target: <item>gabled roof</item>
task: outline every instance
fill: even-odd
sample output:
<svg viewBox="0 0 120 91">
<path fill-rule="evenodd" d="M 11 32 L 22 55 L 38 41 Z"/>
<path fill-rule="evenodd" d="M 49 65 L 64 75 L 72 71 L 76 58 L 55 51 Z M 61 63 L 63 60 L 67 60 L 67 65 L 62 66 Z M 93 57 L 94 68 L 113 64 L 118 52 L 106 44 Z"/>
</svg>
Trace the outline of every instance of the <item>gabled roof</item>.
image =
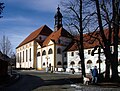
<svg viewBox="0 0 120 91">
<path fill-rule="evenodd" d="M 55 31 L 49 35 L 43 43 L 43 46 L 47 46 L 47 45 L 49 42 L 51 40 L 55 42 L 57 42 L 58 41 L 60 37 L 72 38 L 73 36 L 66 30 L 62 27 L 57 31 Z"/>
<path fill-rule="evenodd" d="M 95 31 L 97 32 L 88 33 L 83 35 L 84 39 L 83 37 L 83 45 L 85 49 L 92 48 L 96 46 L 100 45 L 98 39 L 97 41 L 97 37 L 101 42 L 102 40 L 102 38 L 100 36 L 99 31 Z M 70 44 L 72 45 L 70 45 L 63 51 L 73 51 L 78 50 L 78 47 L 76 42 L 74 41 Z M 105 28 L 104 33 L 106 37 L 107 38 L 108 38 L 109 32 L 109 31 L 110 30 L 106 29 Z M 75 40 L 80 40 L 80 36 L 79 35 L 75 37 Z M 112 36 L 111 40 L 113 43 L 113 32 L 112 34 L 111 38 Z M 120 39 L 120 31 L 118 36 L 119 36 Z M 92 36 L 92 37 L 91 38 L 91 36 Z M 96 38 L 96 39 L 95 40 L 95 38 Z"/>
<path fill-rule="evenodd" d="M 44 35 L 49 36 L 53 31 L 46 25 L 43 26 L 38 29 L 34 31 L 24 40 L 19 44 L 17 48 L 31 41 L 35 40 L 38 36 L 39 35 Z"/>
</svg>

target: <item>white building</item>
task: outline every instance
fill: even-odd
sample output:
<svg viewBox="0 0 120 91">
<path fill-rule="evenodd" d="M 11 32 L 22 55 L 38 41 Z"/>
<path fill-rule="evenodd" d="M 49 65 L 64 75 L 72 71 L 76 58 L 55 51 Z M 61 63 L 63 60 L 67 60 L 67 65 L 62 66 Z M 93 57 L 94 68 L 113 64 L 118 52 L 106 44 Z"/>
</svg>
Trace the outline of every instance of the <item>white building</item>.
<svg viewBox="0 0 120 91">
<path fill-rule="evenodd" d="M 65 58 L 66 53 L 63 52 L 64 49 L 69 45 L 72 40 L 72 35 L 68 32 L 62 27 L 62 17 L 63 17 L 61 13 L 60 14 L 60 9 L 58 6 L 57 11 L 57 13 L 55 15 L 55 20 L 54 31 L 53 31 L 48 27 L 45 25 L 41 27 L 33 32 L 21 43 L 19 45 L 16 49 L 17 58 L 16 65 L 17 68 L 34 68 L 40 70 L 45 69 L 47 67 L 52 70 L 56 70 L 61 71 L 62 67 L 63 69 L 63 64 L 66 68 L 67 64 L 67 58 Z"/>
<path fill-rule="evenodd" d="M 103 49 L 100 48 L 101 52 L 100 55 L 100 59 L 101 61 L 99 62 L 99 53 L 98 55 L 99 46 L 95 52 L 94 56 L 91 55 L 91 53 L 95 46 L 98 46 L 99 44 L 98 40 L 96 40 L 92 43 L 90 43 L 93 39 L 91 38 L 90 40 L 90 36 L 88 34 L 84 34 L 84 40 L 83 38 L 84 42 L 83 44 L 84 46 L 84 55 L 85 59 L 84 57 L 85 61 L 84 59 L 85 63 L 84 61 L 85 65 L 85 69 L 86 73 L 90 73 L 90 68 L 91 70 L 94 66 L 98 66 L 97 67 L 99 71 L 99 64 L 100 62 L 100 72 L 105 72 L 106 66 L 105 62 L 106 58 L 103 52 Z M 76 42 L 72 42 L 72 44 L 67 47 L 69 48 L 66 48 L 67 50 L 66 49 L 67 53 L 67 60 L 68 64 L 67 62 L 67 67 L 66 71 L 68 72 L 72 71 L 69 69 L 74 69 L 76 73 L 77 72 L 81 72 L 81 61 L 79 55 L 78 47 Z M 120 45 L 118 45 L 118 58 L 119 62 L 117 63 L 119 63 L 118 70 L 120 73 Z M 111 52 L 114 52 L 112 45 L 111 47 Z M 104 31 L 107 33 L 107 30 Z"/>
</svg>

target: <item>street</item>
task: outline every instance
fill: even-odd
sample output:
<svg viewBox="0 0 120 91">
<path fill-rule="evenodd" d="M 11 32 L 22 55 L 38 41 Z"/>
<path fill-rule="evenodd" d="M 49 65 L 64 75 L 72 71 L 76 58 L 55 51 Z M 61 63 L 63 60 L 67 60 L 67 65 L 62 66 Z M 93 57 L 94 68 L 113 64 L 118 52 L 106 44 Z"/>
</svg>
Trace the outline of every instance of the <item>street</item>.
<svg viewBox="0 0 120 91">
<path fill-rule="evenodd" d="M 75 83 L 80 81 L 75 79 L 80 77 L 78 76 L 80 75 L 75 75 L 61 74 L 49 73 L 37 71 L 32 71 L 26 70 L 28 71 L 19 71 L 19 72 L 21 75 L 19 80 L 15 83 L 7 87 L 2 88 L 2 90 L 7 91 L 30 91 L 35 89 L 39 87 L 47 86 L 52 85 L 61 85 L 73 83 L 72 81 L 76 82 Z M 71 78 L 71 82 L 70 80 Z"/>
<path fill-rule="evenodd" d="M 92 86 L 90 85 L 86 86 L 81 84 L 80 81 L 81 83 L 80 75 L 76 74 L 71 74 L 55 73 L 48 73 L 41 71 L 29 70 L 31 71 L 27 70 L 26 71 L 22 70 L 24 71 L 18 71 L 21 75 L 19 80 L 12 84 L 7 86 L 8 87 L 3 87 L 0 91 L 97 91 L 95 90 L 100 91 L 119 91 L 119 88 L 105 88 L 97 86 Z"/>
</svg>

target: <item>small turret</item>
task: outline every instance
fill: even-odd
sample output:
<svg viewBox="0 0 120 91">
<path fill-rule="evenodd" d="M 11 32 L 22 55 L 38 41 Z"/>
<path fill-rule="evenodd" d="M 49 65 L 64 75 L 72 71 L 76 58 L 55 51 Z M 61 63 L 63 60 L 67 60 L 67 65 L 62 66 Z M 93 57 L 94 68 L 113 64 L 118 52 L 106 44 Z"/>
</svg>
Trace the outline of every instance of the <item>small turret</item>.
<svg viewBox="0 0 120 91">
<path fill-rule="evenodd" d="M 60 11 L 60 9 L 58 5 L 57 12 L 54 17 L 55 19 L 54 29 L 55 31 L 59 30 L 62 26 L 62 19 L 63 17 Z"/>
</svg>

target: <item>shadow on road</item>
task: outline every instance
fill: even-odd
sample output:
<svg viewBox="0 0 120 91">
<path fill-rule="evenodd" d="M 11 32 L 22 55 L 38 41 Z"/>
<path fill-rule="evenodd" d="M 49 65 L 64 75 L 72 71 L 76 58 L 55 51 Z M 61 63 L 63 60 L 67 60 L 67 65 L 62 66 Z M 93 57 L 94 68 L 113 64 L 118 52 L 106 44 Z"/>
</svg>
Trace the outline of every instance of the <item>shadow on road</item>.
<svg viewBox="0 0 120 91">
<path fill-rule="evenodd" d="M 45 86 L 60 85 L 70 84 L 77 83 L 81 82 L 82 79 L 78 78 L 69 78 L 61 79 L 49 80 L 45 80 L 41 79 L 41 77 L 30 75 L 21 75 L 19 80 L 15 83 L 10 85 L 7 87 L 0 88 L 0 91 L 31 91 L 39 87 L 43 88 L 41 87 Z"/>
<path fill-rule="evenodd" d="M 29 75 L 21 75 L 19 80 L 15 83 L 10 85 L 9 86 L 0 88 L 0 91 L 30 91 L 38 87 L 42 86 L 43 82 L 44 82 L 40 77 Z"/>
</svg>

